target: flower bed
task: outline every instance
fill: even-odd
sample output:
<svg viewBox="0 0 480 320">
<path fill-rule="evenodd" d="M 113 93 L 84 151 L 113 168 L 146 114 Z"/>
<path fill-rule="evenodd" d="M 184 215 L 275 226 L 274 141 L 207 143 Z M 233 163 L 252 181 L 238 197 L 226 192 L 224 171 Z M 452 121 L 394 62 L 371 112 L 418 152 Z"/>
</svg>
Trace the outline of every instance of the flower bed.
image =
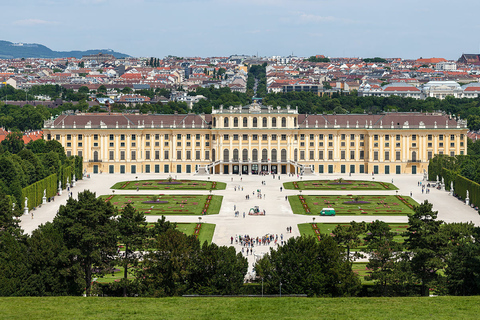
<svg viewBox="0 0 480 320">
<path fill-rule="evenodd" d="M 405 199 L 399 195 L 396 195 L 396 196 L 402 203 L 406 205 L 411 209 L 413 210 L 414 208 L 414 206 L 412 205 Z"/>
<path fill-rule="evenodd" d="M 368 204 L 371 202 L 365 201 L 357 201 L 351 200 L 353 201 L 346 201 L 342 203 L 344 204 Z"/>
<path fill-rule="evenodd" d="M 149 201 L 144 201 L 141 203 L 148 204 L 162 204 L 169 203 L 169 201 L 168 201 L 153 200 Z"/>
<path fill-rule="evenodd" d="M 195 238 L 198 238 L 202 224 L 198 223 L 197 223 L 194 229 L 194 234 Z"/>
</svg>

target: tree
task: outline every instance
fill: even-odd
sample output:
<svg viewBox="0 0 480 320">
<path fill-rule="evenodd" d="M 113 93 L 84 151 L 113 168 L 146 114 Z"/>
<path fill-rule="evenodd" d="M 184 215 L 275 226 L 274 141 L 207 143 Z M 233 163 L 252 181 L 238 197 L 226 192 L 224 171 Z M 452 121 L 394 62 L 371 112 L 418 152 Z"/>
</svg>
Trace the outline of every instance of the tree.
<svg viewBox="0 0 480 320">
<path fill-rule="evenodd" d="M 348 225 L 337 225 L 332 232 L 334 236 L 334 240 L 340 245 L 344 246 L 347 251 L 346 256 L 347 261 L 350 261 L 350 253 L 351 249 L 359 246 L 362 242 L 360 237 L 365 231 L 365 222 L 358 223 L 353 221 Z M 353 260 L 362 256 L 360 252 L 355 252 L 353 255 Z"/>
<path fill-rule="evenodd" d="M 1 143 L 4 148 L 4 150 L 8 151 L 13 154 L 15 154 L 22 150 L 24 147 L 23 135 L 22 133 L 17 131 L 18 132 L 13 132 L 9 133 L 6 137 Z"/>
<path fill-rule="evenodd" d="M 107 91 L 107 87 L 106 89 L 105 85 L 100 85 L 98 89 L 97 90 L 98 93 L 106 93 Z"/>
<path fill-rule="evenodd" d="M 90 91 L 88 87 L 86 86 L 82 86 L 78 89 L 78 93 L 85 94 L 89 94 Z"/>
<path fill-rule="evenodd" d="M 369 257 L 367 268 L 371 270 L 371 274 L 365 277 L 366 280 L 374 280 L 381 289 L 383 297 L 388 295 L 388 288 L 405 282 L 405 272 L 408 270 L 402 270 L 400 267 L 400 263 L 402 256 L 402 245 L 394 240 L 395 233 L 392 232 L 390 227 L 387 223 L 377 220 L 367 225 L 367 235 L 364 240 L 367 244 L 366 252 L 368 253 Z"/>
<path fill-rule="evenodd" d="M 451 223 L 442 225 L 442 232 L 445 233 L 448 240 L 445 272 L 446 278 L 446 286 L 449 295 L 478 295 L 480 292 L 480 273 L 478 272 L 480 265 L 480 245 L 478 240 L 480 239 L 480 229 L 476 227 L 471 223 Z"/>
<path fill-rule="evenodd" d="M 439 276 L 437 272 L 445 266 L 444 258 L 446 253 L 445 251 L 447 242 L 446 233 L 441 231 L 440 225 L 444 222 L 437 219 L 438 211 L 432 211 L 433 205 L 425 200 L 425 202 L 414 208 L 414 214 L 409 216 L 409 226 L 404 235 L 406 237 L 405 242 L 406 249 L 410 252 L 410 258 L 409 263 L 411 267 L 414 277 L 421 282 L 421 291 L 422 295 L 427 296 L 430 287 L 435 285 Z"/>
<path fill-rule="evenodd" d="M 122 93 L 127 94 L 131 94 L 129 93 L 133 92 L 132 88 L 131 88 L 127 86 L 126 86 L 122 89 Z"/>
<path fill-rule="evenodd" d="M 199 250 L 199 244 L 197 239 L 192 236 L 188 236 L 177 230 L 168 229 L 166 232 L 158 235 L 149 246 L 150 251 L 143 256 L 142 268 L 138 270 L 136 277 L 144 289 L 147 295 L 159 297 L 183 295 L 189 287 L 188 281 L 189 273 L 188 271 L 191 257 Z"/>
<path fill-rule="evenodd" d="M 27 280 L 31 274 L 30 267 L 28 263 L 27 252 L 28 249 L 25 242 L 26 238 L 17 230 L 19 232 L 10 233 L 12 232 L 1 231 L 0 236 L 0 296 L 23 296 L 28 295 L 29 289 L 27 285 Z"/>
<path fill-rule="evenodd" d="M 189 280 L 190 288 L 187 290 L 193 294 L 235 295 L 240 293 L 243 286 L 245 275 L 247 273 L 248 265 L 247 259 L 240 253 L 237 254 L 234 247 L 219 246 L 205 242 L 199 251 L 193 254 L 190 260 L 189 273 Z"/>
<path fill-rule="evenodd" d="M 80 265 L 73 259 L 69 257 L 69 251 L 65 244 L 61 230 L 57 230 L 52 223 L 49 222 L 33 231 L 32 236 L 27 239 L 28 255 L 28 263 L 30 267 L 31 274 L 27 281 L 29 290 L 29 295 L 39 296 L 66 295 L 79 295 L 83 293 L 83 289 Z"/>
<path fill-rule="evenodd" d="M 333 238 L 327 235 L 322 235 L 322 239 L 319 243 L 314 237 L 304 237 L 290 238 L 286 244 L 275 249 L 270 249 L 270 253 L 264 256 L 255 266 L 256 274 L 265 280 L 266 286 L 266 291 L 270 293 L 277 293 L 281 283 L 283 292 L 289 294 L 306 294 L 310 296 L 318 295 L 323 296 L 346 296 L 355 295 L 360 287 L 360 281 L 351 268 L 351 263 L 345 260 L 343 252 Z"/>
<path fill-rule="evenodd" d="M 143 213 L 139 212 L 129 203 L 123 210 L 117 220 L 118 222 L 118 240 L 125 247 L 125 252 L 123 256 L 120 260 L 124 267 L 123 292 L 124 297 L 127 297 L 128 267 L 130 265 L 137 266 L 139 259 L 139 253 L 136 251 L 142 251 L 147 232 L 146 225 L 147 225 L 145 217 Z"/>
<path fill-rule="evenodd" d="M 100 198 L 96 198 L 95 193 L 86 190 L 78 194 L 78 200 L 69 197 L 65 206 L 60 206 L 58 213 L 53 222 L 57 229 L 63 231 L 63 238 L 67 247 L 70 251 L 70 257 L 79 262 L 83 269 L 83 274 L 85 282 L 86 294 L 90 295 L 91 291 L 92 275 L 93 272 L 101 274 L 109 267 L 114 260 L 117 253 L 117 244 L 116 227 L 114 218 L 116 211 L 110 202 L 106 202 Z"/>
</svg>

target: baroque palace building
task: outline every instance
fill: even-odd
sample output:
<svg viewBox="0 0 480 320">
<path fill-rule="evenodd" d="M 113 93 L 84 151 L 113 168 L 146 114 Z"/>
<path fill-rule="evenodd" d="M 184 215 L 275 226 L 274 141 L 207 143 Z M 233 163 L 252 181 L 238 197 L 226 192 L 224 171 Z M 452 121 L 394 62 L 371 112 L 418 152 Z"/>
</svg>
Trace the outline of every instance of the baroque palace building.
<svg viewBox="0 0 480 320">
<path fill-rule="evenodd" d="M 467 125 L 465 120 L 457 120 L 441 113 L 405 113 L 317 115 L 300 114 L 293 108 L 274 108 L 254 103 L 248 106 L 229 107 L 213 110 L 211 115 L 182 114 L 160 115 L 118 114 L 80 114 L 59 116 L 55 119 L 45 121 L 43 132 L 46 140 L 56 139 L 63 145 L 67 154 L 83 156 L 85 173 L 180 173 L 253 174 L 268 172 L 281 174 L 314 172 L 322 174 L 337 173 L 416 174 L 428 169 L 428 161 L 436 154 L 458 155 L 467 153 Z"/>
</svg>

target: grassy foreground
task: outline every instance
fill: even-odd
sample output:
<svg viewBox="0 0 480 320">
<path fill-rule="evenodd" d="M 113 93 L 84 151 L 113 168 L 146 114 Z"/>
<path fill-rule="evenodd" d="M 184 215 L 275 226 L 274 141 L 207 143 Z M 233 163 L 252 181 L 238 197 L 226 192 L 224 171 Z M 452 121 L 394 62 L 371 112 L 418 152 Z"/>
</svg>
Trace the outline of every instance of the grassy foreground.
<svg viewBox="0 0 480 320">
<path fill-rule="evenodd" d="M 478 319 L 479 296 L 474 297 L 440 297 L 372 298 L 237 298 L 165 298 L 161 299 L 147 298 L 84 298 L 80 297 L 20 298 L 0 298 L 0 311 L 3 319 L 84 319 L 218 319 L 370 319 Z"/>
</svg>

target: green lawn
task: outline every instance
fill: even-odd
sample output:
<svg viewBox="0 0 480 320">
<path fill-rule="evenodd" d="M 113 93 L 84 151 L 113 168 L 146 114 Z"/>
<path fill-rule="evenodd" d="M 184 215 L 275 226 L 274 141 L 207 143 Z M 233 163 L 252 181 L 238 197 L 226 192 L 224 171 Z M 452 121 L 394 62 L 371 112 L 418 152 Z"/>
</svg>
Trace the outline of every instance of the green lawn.
<svg viewBox="0 0 480 320">
<path fill-rule="evenodd" d="M 54 320 L 61 319 L 102 319 L 106 320 L 115 319 L 133 319 L 137 320 L 148 319 L 220 319 L 300 319 L 407 319 L 411 320 L 420 319 L 477 319 L 480 297 L 476 296 L 471 297 L 424 297 L 380 298 L 266 298 L 234 297 L 212 298 L 205 297 L 187 298 L 180 297 L 155 299 L 151 298 L 53 297 L 9 297 L 0 299 L 0 311 L 3 319 L 21 320 L 48 319 Z"/>
<path fill-rule="evenodd" d="M 335 209 L 337 215 L 404 215 L 413 214 L 413 206 L 419 205 L 411 197 L 388 195 L 384 196 L 380 195 L 364 196 L 338 195 L 333 196 L 317 195 L 294 195 L 288 197 L 293 213 L 298 214 L 319 215 L 320 211 L 324 208 L 330 207 Z"/>
<path fill-rule="evenodd" d="M 352 265 L 352 271 L 359 276 L 359 277 L 363 284 L 374 284 L 374 281 L 372 280 L 366 281 L 364 277 L 368 275 L 372 272 L 366 268 L 367 263 L 363 262 L 354 262 Z"/>
<path fill-rule="evenodd" d="M 200 234 L 199 232 L 198 239 L 201 245 L 202 244 L 206 241 L 210 244 L 211 244 L 215 228 L 215 224 L 205 223 L 201 223 Z M 196 224 L 197 223 L 177 223 L 177 229 L 187 235 L 194 235 L 194 231 Z"/>
<path fill-rule="evenodd" d="M 320 234 L 329 234 L 333 236 L 332 232 L 337 225 L 347 226 L 351 224 L 347 223 L 315 223 L 318 228 L 318 233 L 316 232 L 311 223 L 306 223 L 302 224 L 297 224 L 301 235 L 310 235 L 316 237 Z M 391 223 L 387 224 L 390 226 L 392 232 L 397 233 L 394 237 L 394 241 L 401 243 L 403 243 L 405 238 L 401 234 L 406 231 L 407 231 L 408 225 L 407 223 Z M 360 250 L 367 247 L 363 244 L 358 247 L 353 249 Z M 365 234 L 360 236 L 361 240 L 367 235 Z"/>
<path fill-rule="evenodd" d="M 129 190 L 137 190 L 137 188 L 140 190 L 224 190 L 226 187 L 226 183 L 213 181 L 189 180 L 176 180 L 174 179 L 170 181 L 166 179 L 162 180 L 149 180 L 127 181 L 119 182 L 113 185 L 110 189 Z"/>
<path fill-rule="evenodd" d="M 206 214 L 210 215 L 219 213 L 220 207 L 224 196 L 210 195 L 104 195 L 99 198 L 112 202 L 112 204 L 120 209 L 131 203 L 133 207 L 147 215 L 200 215 L 205 208 L 206 205 L 209 198 L 211 197 Z"/>
<path fill-rule="evenodd" d="M 390 183 L 374 181 L 348 180 L 298 180 L 300 181 L 287 182 L 283 184 L 285 189 L 306 190 L 397 190 L 397 187 Z"/>
</svg>

